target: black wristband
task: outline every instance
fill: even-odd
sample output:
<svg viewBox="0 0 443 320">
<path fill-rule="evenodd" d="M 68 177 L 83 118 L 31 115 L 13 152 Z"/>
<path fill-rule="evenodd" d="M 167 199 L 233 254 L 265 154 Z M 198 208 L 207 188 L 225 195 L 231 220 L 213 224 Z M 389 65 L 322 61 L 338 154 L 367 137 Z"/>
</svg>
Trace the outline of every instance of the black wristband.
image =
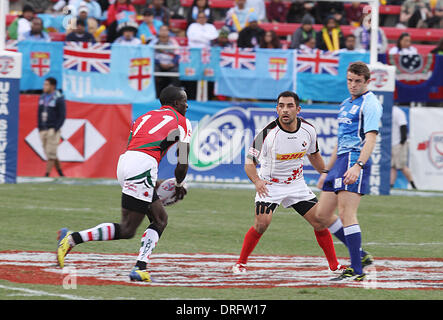
<svg viewBox="0 0 443 320">
<path fill-rule="evenodd" d="M 322 173 L 326 173 L 326 174 L 330 172 L 328 171 L 330 170 L 325 169 L 321 170 Z"/>
</svg>

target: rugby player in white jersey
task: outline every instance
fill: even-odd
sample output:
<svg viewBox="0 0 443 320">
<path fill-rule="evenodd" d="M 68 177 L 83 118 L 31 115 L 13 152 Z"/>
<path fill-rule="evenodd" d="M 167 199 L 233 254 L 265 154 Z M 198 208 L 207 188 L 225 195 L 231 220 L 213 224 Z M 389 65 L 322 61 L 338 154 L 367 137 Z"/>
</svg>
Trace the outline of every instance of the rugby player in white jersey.
<svg viewBox="0 0 443 320">
<path fill-rule="evenodd" d="M 240 256 L 236 264 L 232 267 L 232 271 L 237 274 L 246 272 L 246 266 L 247 260 L 271 222 L 274 213 L 280 204 L 287 208 L 292 207 L 313 226 L 317 241 L 325 254 L 331 271 L 338 271 L 342 268 L 337 260 L 330 232 L 327 227 L 319 222 L 316 217 L 317 199 L 315 195 L 306 184 L 303 175 L 303 167 L 304 157 L 307 156 L 313 167 L 320 173 L 324 171 L 325 164 L 318 148 L 316 129 L 298 115 L 301 109 L 298 95 L 290 91 L 284 91 L 278 96 L 276 109 L 279 117 L 267 125 L 254 139 L 253 145 L 249 149 L 245 165 L 245 171 L 249 178 L 255 185 L 256 190 L 254 223 L 245 236 Z M 255 167 L 260 164 L 259 170 Z"/>
</svg>

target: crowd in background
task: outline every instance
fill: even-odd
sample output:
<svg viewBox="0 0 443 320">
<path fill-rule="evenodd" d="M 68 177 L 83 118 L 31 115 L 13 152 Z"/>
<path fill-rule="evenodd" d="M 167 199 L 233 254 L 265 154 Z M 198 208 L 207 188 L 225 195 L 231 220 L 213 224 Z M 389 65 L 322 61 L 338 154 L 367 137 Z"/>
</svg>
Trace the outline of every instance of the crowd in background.
<svg viewBox="0 0 443 320">
<path fill-rule="evenodd" d="M 318 49 L 330 51 L 364 51 L 369 49 L 371 28 L 369 8 L 356 1 L 346 5 L 342 2 L 293 1 L 289 4 L 281 0 L 271 0 L 266 4 L 264 0 L 235 0 L 234 6 L 225 10 L 211 8 L 207 0 L 194 0 L 190 7 L 184 8 L 178 0 L 57 0 L 23 0 L 21 13 L 8 27 L 8 35 L 9 39 L 40 41 L 52 41 L 45 27 L 45 16 L 57 16 L 63 18 L 61 27 L 66 35 L 65 41 L 97 42 L 102 41 L 131 45 L 138 44 L 179 46 L 178 37 L 187 37 L 187 46 L 201 48 L 213 46 L 225 47 L 232 46 L 255 48 L 282 48 L 282 39 L 272 30 L 266 31 L 260 27 L 261 22 L 299 23 L 300 27 L 296 29 L 286 47 L 308 51 Z M 380 16 L 380 26 L 389 23 L 399 28 L 443 28 L 443 0 L 386 0 L 383 4 L 402 6 L 400 15 L 391 17 L 391 22 Z M 378 53 L 413 54 L 418 52 L 413 45 L 409 34 L 405 31 L 398 39 L 396 45 L 388 50 L 388 41 L 382 27 L 378 31 Z M 178 68 L 178 55 L 177 50 L 156 49 L 155 60 L 156 71 L 176 72 Z M 188 24 L 185 30 L 171 26 L 170 19 L 185 19 Z M 341 29 L 344 24 L 355 27 L 353 32 L 345 37 Z M 443 38 L 432 52 L 439 54 L 443 54 Z M 218 31 L 213 21 L 224 21 L 223 25 Z M 320 31 L 314 30 L 314 24 L 324 25 Z"/>
</svg>

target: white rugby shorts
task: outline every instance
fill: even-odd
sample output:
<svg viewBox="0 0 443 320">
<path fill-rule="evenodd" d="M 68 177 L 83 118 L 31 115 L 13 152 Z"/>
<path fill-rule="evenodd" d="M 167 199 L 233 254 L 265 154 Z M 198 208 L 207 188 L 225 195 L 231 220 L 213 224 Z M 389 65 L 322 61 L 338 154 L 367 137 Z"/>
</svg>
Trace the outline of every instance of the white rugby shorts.
<svg viewBox="0 0 443 320">
<path fill-rule="evenodd" d="M 256 192 L 255 202 L 266 202 L 280 204 L 286 208 L 290 207 L 295 204 L 302 201 L 307 201 L 312 199 L 316 197 L 312 190 L 308 187 L 303 179 L 288 184 L 280 183 L 273 183 L 266 186 L 268 190 L 268 196 L 260 197 Z"/>
<path fill-rule="evenodd" d="M 152 157 L 143 152 L 135 151 L 127 151 L 120 156 L 117 167 L 117 178 L 122 188 L 122 193 L 143 201 L 152 202 L 156 181 L 157 181 L 158 169 L 157 161 Z"/>
</svg>

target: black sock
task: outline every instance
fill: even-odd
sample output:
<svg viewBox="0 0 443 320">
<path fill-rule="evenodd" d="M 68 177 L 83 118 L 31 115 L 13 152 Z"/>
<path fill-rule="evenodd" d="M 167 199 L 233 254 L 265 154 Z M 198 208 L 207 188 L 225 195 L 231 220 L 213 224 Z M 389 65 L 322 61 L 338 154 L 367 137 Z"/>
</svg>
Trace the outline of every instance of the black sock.
<svg viewBox="0 0 443 320">
<path fill-rule="evenodd" d="M 417 189 L 413 181 L 410 181 L 410 183 L 413 189 Z"/>
</svg>

